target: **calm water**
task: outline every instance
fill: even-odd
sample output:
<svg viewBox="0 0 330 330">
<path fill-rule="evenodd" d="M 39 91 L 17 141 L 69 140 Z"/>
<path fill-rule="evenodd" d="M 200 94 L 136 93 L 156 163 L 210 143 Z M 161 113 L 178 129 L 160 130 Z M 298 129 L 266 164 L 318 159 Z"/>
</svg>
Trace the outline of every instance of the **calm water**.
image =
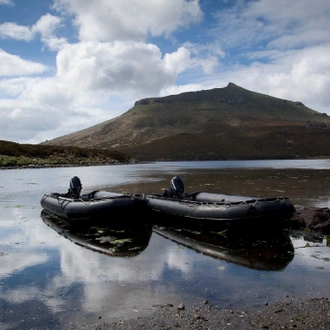
<svg viewBox="0 0 330 330">
<path fill-rule="evenodd" d="M 175 304 L 202 304 L 205 299 L 218 308 L 227 308 L 257 306 L 288 296 L 298 298 L 330 296 L 330 248 L 326 243 L 326 236 L 321 243 L 306 243 L 300 235 L 286 237 L 293 248 L 293 254 L 278 264 L 271 254 L 262 268 L 255 266 L 265 261 L 257 257 L 247 262 L 244 253 L 232 255 L 230 261 L 205 255 L 153 232 L 146 239 L 146 244 L 137 254 L 129 256 L 110 256 L 84 248 L 60 235 L 41 219 L 40 199 L 45 192 L 66 192 L 70 178 L 76 174 L 82 179 L 84 193 L 96 189 L 104 189 L 119 192 L 144 193 L 158 193 L 167 188 L 170 177 L 178 174 L 184 180 L 186 191 L 205 191 L 248 196 L 289 196 L 297 207 L 310 205 L 330 208 L 330 160 L 281 161 L 163 162 L 148 164 L 71 168 L 0 170 L 0 329 L 50 328 L 67 328 L 69 324 L 90 323 L 101 323 L 115 320 L 125 315 L 137 316 L 147 314 L 154 305 L 170 303 Z"/>
</svg>

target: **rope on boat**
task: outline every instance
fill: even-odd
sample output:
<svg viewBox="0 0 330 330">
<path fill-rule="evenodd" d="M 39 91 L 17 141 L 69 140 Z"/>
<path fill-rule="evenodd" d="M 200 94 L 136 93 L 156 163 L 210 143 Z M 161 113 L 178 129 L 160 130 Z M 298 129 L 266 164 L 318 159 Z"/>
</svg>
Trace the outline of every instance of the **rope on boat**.
<svg viewBox="0 0 330 330">
<path fill-rule="evenodd" d="M 128 195 L 122 195 L 118 196 L 108 196 L 96 198 L 88 199 L 90 200 L 85 200 L 80 198 L 75 200 L 71 200 L 74 202 L 74 201 L 78 201 L 84 203 L 85 205 L 89 205 L 95 202 L 101 201 L 105 201 L 119 199 L 125 197 L 131 199 L 135 199 L 132 196 Z"/>
<path fill-rule="evenodd" d="M 69 204 L 73 201 L 72 200 L 66 199 L 62 199 L 62 200 L 61 202 L 59 198 L 58 201 L 58 202 L 62 210 Z"/>
</svg>

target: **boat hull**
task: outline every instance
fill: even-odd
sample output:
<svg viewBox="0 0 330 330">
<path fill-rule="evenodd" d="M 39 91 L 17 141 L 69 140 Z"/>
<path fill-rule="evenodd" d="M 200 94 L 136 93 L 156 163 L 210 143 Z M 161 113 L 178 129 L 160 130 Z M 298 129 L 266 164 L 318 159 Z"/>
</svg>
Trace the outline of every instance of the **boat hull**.
<svg viewBox="0 0 330 330">
<path fill-rule="evenodd" d="M 221 230 L 229 228 L 237 230 L 272 230 L 276 228 L 282 228 L 285 220 L 292 216 L 294 212 L 294 207 L 289 198 L 285 197 L 267 198 L 257 198 L 237 201 L 223 200 L 216 201 L 217 194 L 211 194 L 203 193 L 203 195 L 192 196 L 192 200 L 186 199 L 171 199 L 155 195 L 147 195 L 146 198 L 149 207 L 153 213 L 153 222 L 158 224 L 171 226 L 178 225 L 193 227 L 197 229 L 214 230 Z"/>
<path fill-rule="evenodd" d="M 46 194 L 42 197 L 40 202 L 43 209 L 49 213 L 57 216 L 70 222 L 74 222 L 78 223 L 96 221 L 102 222 L 107 221 L 112 225 L 116 224 L 120 225 L 124 222 L 130 222 L 132 218 L 128 215 L 139 214 L 145 209 L 146 204 L 142 197 L 137 195 L 119 194 L 108 192 L 93 192 L 92 195 L 85 195 L 78 199 L 73 199 L 62 196 L 59 194 Z"/>
</svg>

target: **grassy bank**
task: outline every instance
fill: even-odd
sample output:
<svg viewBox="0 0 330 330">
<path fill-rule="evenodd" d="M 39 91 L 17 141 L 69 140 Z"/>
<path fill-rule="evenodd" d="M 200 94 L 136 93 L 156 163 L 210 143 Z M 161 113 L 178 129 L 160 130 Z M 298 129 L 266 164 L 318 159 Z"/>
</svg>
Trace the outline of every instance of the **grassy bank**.
<svg viewBox="0 0 330 330">
<path fill-rule="evenodd" d="M 43 167 L 66 166 L 78 166 L 97 165 L 108 164 L 129 163 L 133 161 L 126 155 L 117 151 L 92 149 L 75 147 L 51 146 L 47 146 L 27 144 L 22 144 L 6 141 L 0 141 L 0 168 L 27 167 Z"/>
</svg>

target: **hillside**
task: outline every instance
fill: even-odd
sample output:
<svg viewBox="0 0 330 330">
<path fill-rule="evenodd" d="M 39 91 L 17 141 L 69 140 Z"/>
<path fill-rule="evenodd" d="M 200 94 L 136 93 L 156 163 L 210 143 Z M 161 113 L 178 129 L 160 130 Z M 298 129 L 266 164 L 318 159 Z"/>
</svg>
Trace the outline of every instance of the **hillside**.
<svg viewBox="0 0 330 330">
<path fill-rule="evenodd" d="M 0 140 L 0 168 L 17 167 L 34 167 L 57 166 L 88 165 L 127 163 L 132 160 L 124 154 L 113 150 L 101 150 L 81 148 L 77 147 L 57 146 L 36 145 L 30 144 L 21 144 L 9 141 Z"/>
<path fill-rule="evenodd" d="M 116 149 L 133 157 L 138 160 L 190 160 L 213 159 L 257 159 L 290 158 L 325 157 L 329 156 L 328 147 L 330 140 L 330 117 L 306 107 L 300 102 L 289 101 L 250 91 L 229 82 L 227 87 L 186 93 L 159 98 L 150 98 L 137 101 L 133 107 L 125 113 L 118 117 L 84 130 L 51 140 L 44 143 L 49 145 L 76 146 L 111 150 Z"/>
</svg>

